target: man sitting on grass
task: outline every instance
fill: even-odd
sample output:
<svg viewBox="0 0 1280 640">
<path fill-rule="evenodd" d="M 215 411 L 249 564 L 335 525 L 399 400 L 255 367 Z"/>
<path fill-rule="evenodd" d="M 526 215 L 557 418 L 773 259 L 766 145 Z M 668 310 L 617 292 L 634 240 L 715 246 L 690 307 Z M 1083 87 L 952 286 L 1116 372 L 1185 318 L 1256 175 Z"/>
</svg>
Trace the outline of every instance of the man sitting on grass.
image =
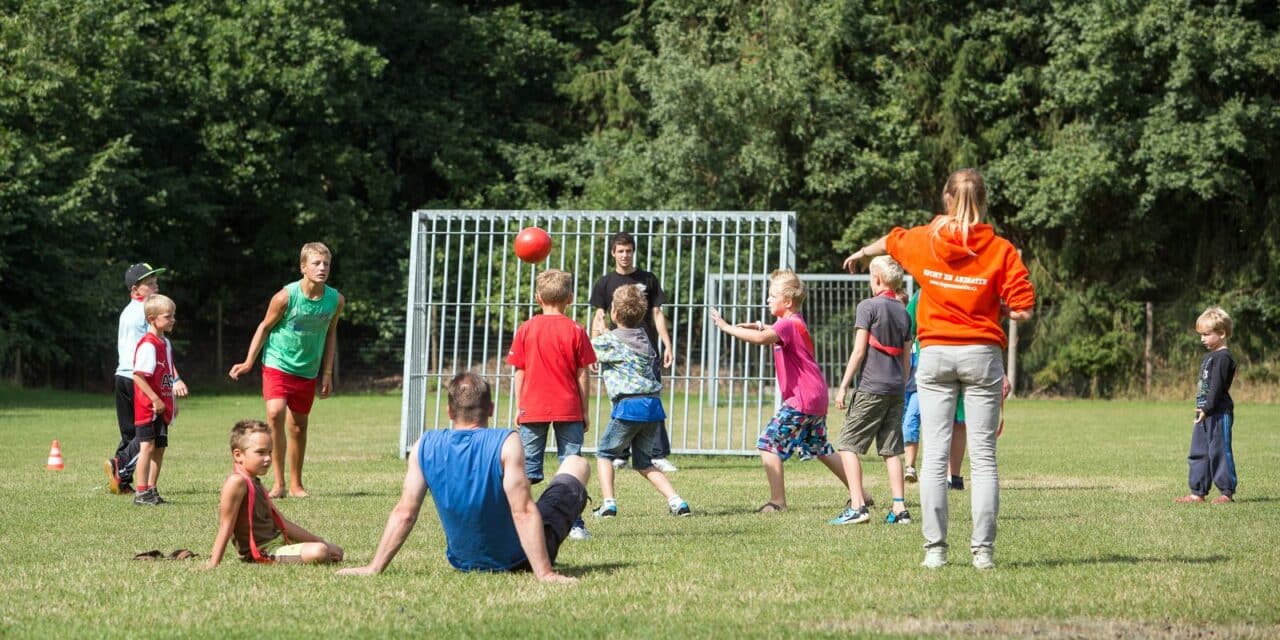
<svg viewBox="0 0 1280 640">
<path fill-rule="evenodd" d="M 480 375 L 468 372 L 455 376 L 448 386 L 448 412 L 453 428 L 425 432 L 413 449 L 399 503 L 392 511 L 372 561 L 368 566 L 341 570 L 338 575 L 367 575 L 382 572 L 390 563 L 414 527 L 428 488 L 431 492 L 447 541 L 446 555 L 451 565 L 462 571 L 498 571 L 531 570 L 540 581 L 569 583 L 577 580 L 555 572 L 552 566 L 559 548 L 585 507 L 589 466 L 581 456 L 567 456 L 549 486 L 535 505 L 525 473 L 525 453 L 518 433 L 507 429 L 489 429 L 487 423 L 494 409 L 489 385 Z"/>
</svg>

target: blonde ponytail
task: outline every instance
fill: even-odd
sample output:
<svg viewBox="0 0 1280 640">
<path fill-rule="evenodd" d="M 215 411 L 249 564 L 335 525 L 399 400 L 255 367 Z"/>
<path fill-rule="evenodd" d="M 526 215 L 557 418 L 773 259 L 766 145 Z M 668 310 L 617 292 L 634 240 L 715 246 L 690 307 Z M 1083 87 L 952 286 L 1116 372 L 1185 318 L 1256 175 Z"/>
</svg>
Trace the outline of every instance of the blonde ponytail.
<svg viewBox="0 0 1280 640">
<path fill-rule="evenodd" d="M 944 216 L 940 217 L 932 223 L 931 235 L 936 241 L 944 227 L 953 233 L 959 232 L 963 246 L 968 247 L 969 228 L 981 222 L 986 206 L 986 194 L 984 181 L 980 173 L 975 169 L 966 168 L 955 171 L 948 179 L 943 192 L 943 202 L 947 209 Z"/>
</svg>

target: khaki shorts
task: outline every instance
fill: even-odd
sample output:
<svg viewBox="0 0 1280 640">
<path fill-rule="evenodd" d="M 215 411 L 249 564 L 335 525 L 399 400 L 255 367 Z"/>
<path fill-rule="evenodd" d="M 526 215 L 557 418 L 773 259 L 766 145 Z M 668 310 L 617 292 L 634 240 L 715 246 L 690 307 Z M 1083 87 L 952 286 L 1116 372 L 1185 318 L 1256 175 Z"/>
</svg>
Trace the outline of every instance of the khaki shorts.
<svg viewBox="0 0 1280 640">
<path fill-rule="evenodd" d="M 837 443 L 838 450 L 852 452 L 860 455 L 866 453 L 873 439 L 877 442 L 877 453 L 882 456 L 893 456 L 902 454 L 904 450 L 902 429 L 903 395 L 880 395 L 856 390 L 852 401 L 847 408 L 843 425 Z"/>
<path fill-rule="evenodd" d="M 305 543 L 284 544 L 284 536 L 279 536 L 258 547 L 259 552 L 265 557 L 268 557 L 277 562 L 286 563 L 301 562 L 301 556 Z"/>
</svg>

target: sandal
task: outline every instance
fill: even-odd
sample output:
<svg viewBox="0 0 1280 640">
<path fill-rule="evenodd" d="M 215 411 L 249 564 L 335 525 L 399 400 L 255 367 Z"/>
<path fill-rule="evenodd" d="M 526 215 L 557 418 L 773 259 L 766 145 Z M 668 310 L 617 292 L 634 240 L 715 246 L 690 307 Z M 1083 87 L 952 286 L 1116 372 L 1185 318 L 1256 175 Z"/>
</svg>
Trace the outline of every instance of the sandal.
<svg viewBox="0 0 1280 640">
<path fill-rule="evenodd" d="M 152 550 L 136 554 L 132 559 L 139 561 L 150 561 L 164 559 L 165 555 L 160 550 Z"/>
<path fill-rule="evenodd" d="M 767 502 L 756 510 L 754 512 L 760 514 L 775 513 L 780 513 L 786 511 L 786 508 L 773 502 Z"/>
<path fill-rule="evenodd" d="M 176 549 L 167 557 L 172 560 L 185 560 L 198 558 L 199 554 L 195 553 L 188 549 Z"/>
</svg>

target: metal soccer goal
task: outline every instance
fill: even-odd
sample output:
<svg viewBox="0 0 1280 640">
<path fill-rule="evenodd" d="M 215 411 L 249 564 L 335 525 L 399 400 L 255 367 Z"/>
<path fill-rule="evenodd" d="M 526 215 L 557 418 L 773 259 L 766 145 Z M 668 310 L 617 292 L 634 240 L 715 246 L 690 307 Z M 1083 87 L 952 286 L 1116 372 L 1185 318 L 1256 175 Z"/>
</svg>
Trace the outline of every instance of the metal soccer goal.
<svg viewBox="0 0 1280 640">
<path fill-rule="evenodd" d="M 473 369 L 494 385 L 495 425 L 515 427 L 515 403 L 511 395 L 514 370 L 504 361 L 516 328 L 537 310 L 533 295 L 535 273 L 552 266 L 574 273 L 576 297 L 565 313 L 586 328 L 593 312 L 587 303 L 593 282 L 614 268 L 607 241 L 616 231 L 629 231 L 637 240 L 637 267 L 653 272 L 661 281 L 666 299 L 663 306 L 673 344 L 675 367 L 665 371 L 663 397 L 673 449 L 676 453 L 755 454 L 754 439 L 776 408 L 775 378 L 771 350 L 739 342 L 713 328 L 706 310 L 715 305 L 729 322 L 766 319 L 767 275 L 776 268 L 795 268 L 795 215 L 788 212 L 508 211 L 423 210 L 415 212 L 412 231 L 406 332 L 400 456 L 406 455 L 423 430 L 447 427 L 445 384 L 457 373 Z M 829 384 L 837 384 L 851 348 L 853 307 L 869 294 L 864 276 L 801 274 L 811 290 L 804 309 Z M 521 263 L 510 247 L 520 228 L 539 225 L 551 234 L 556 245 L 548 259 L 536 265 Z M 598 376 L 594 381 L 587 449 L 595 443 L 608 419 L 610 404 Z"/>
</svg>

